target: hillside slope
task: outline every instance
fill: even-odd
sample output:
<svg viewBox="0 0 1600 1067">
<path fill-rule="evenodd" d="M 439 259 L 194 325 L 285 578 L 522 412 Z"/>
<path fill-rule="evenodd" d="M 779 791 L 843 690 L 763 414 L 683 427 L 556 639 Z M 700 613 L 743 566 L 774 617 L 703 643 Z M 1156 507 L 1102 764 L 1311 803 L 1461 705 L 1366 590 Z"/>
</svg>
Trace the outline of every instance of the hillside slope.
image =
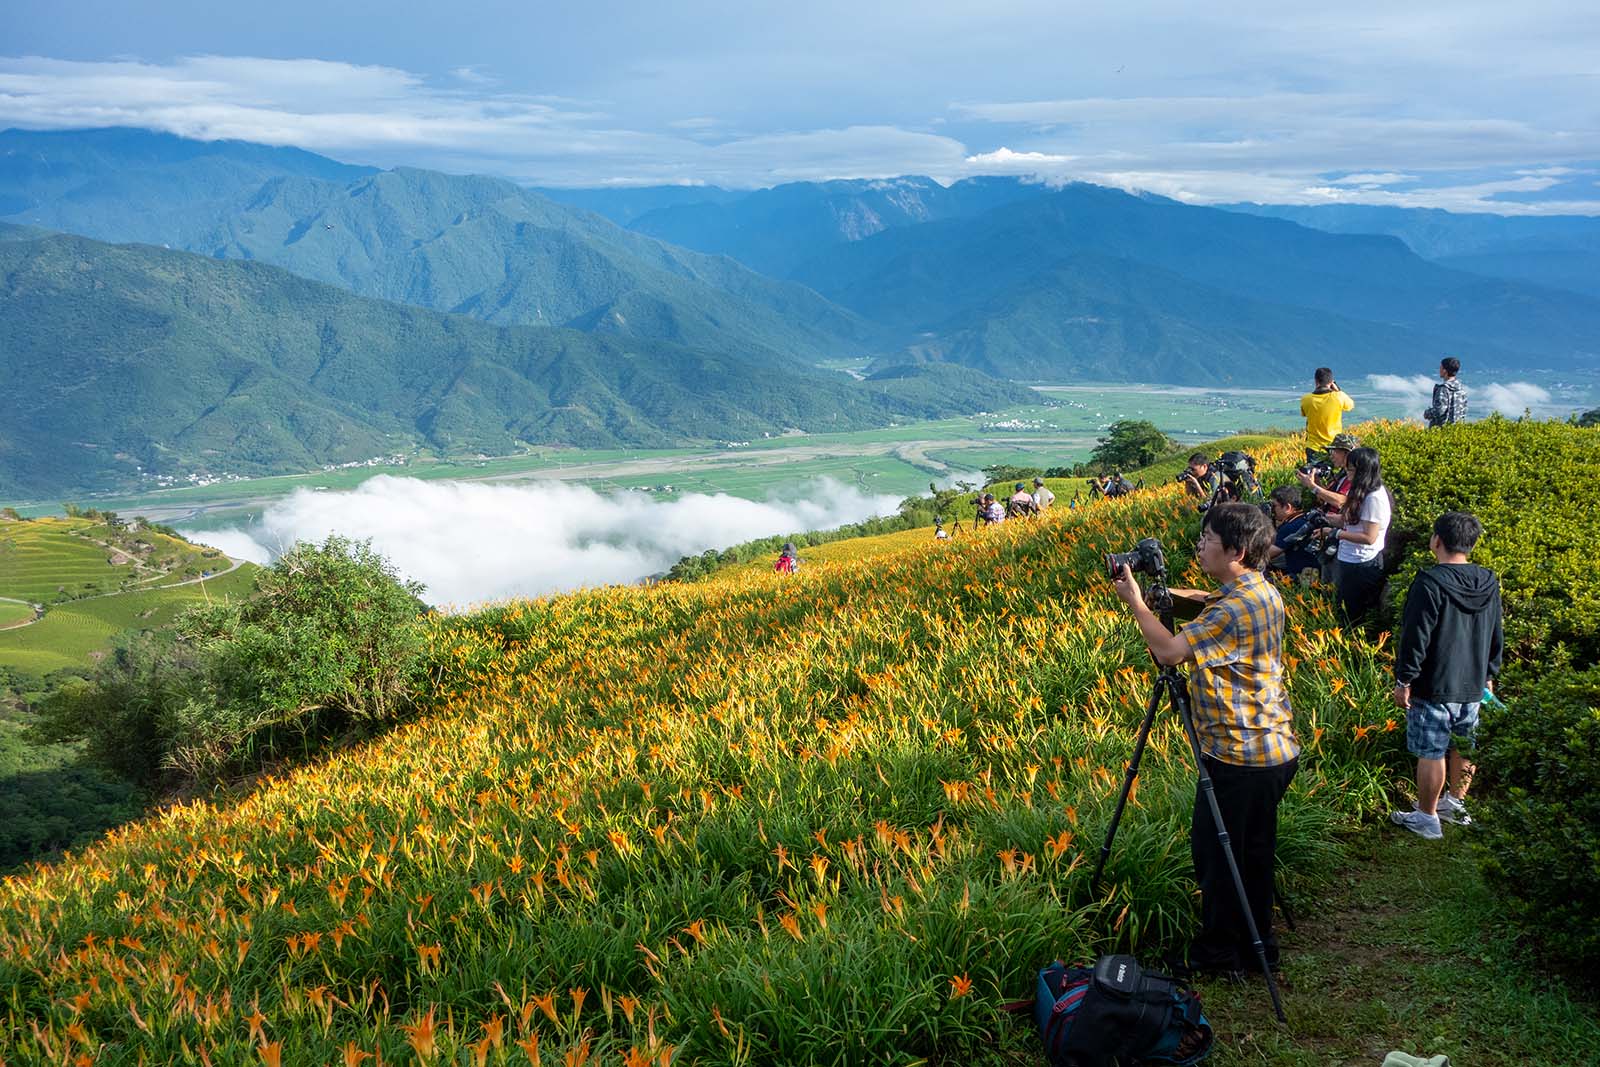
<svg viewBox="0 0 1600 1067">
<path fill-rule="evenodd" d="M 423 721 L 262 784 L 247 798 L 182 804 L 52 868 L 0 884 L 0 982 L 21 990 L 0 1012 L 28 1055 L 79 1022 L 91 1043 L 160 1061 L 202 1048 L 216 1063 L 258 1056 L 308 1063 L 379 1051 L 385 1060 L 510 1054 L 515 1043 L 552 1061 L 798 1064 L 933 1056 L 965 1063 L 994 1030 L 996 1001 L 1027 992 L 1039 960 L 1175 935 L 1190 922 L 1186 820 L 1194 786 L 1175 724 L 1161 722 L 1098 904 L 1086 885 L 1148 679 L 1143 648 L 1099 576 L 1101 554 L 1153 533 L 1179 552 L 1193 538 L 1192 515 L 1171 490 L 870 560 L 821 565 L 792 579 L 775 575 L 562 596 L 441 622 L 436 635 L 441 707 Z M 1293 696 L 1307 755 L 1283 814 L 1280 855 L 1297 878 L 1324 868 L 1333 830 L 1382 800 L 1376 748 L 1388 715 L 1378 650 L 1337 633 L 1321 599 L 1292 596 Z M 250 1009 L 247 1023 L 204 1021 L 222 996 Z"/>
</svg>

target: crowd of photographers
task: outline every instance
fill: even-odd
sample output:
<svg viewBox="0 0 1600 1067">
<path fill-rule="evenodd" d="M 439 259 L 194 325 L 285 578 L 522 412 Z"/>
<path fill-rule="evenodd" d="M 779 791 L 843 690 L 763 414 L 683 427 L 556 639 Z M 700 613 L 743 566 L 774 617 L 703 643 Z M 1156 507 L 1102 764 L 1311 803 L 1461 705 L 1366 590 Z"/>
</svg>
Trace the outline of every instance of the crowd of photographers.
<svg viewBox="0 0 1600 1067">
<path fill-rule="evenodd" d="M 1203 572 L 1217 583 L 1216 591 L 1165 589 L 1165 561 L 1160 549 L 1109 558 L 1117 595 L 1128 606 L 1155 660 L 1165 666 L 1188 665 L 1188 695 L 1202 769 L 1191 827 L 1192 860 L 1201 895 L 1201 929 L 1185 951 L 1167 959 L 1173 970 L 1242 973 L 1259 959 L 1276 968 L 1279 954 L 1273 919 L 1277 808 L 1297 771 L 1299 750 L 1283 667 L 1284 604 L 1270 571 L 1331 581 L 1347 626 L 1360 627 L 1381 603 L 1388 571 L 1385 552 L 1394 509 L 1377 451 L 1342 429 L 1342 416 L 1355 408 L 1328 368 L 1318 368 L 1300 409 L 1306 420 L 1306 460 L 1291 483 L 1273 487 L 1262 502 L 1253 460 L 1239 453 L 1195 454 L 1177 480 L 1198 502 L 1202 518 L 1194 555 Z M 1500 668 L 1503 639 L 1498 578 L 1469 560 L 1483 528 L 1472 514 L 1452 510 L 1436 518 L 1428 545 L 1436 563 L 1416 576 L 1405 598 L 1395 664 L 1394 704 L 1406 712 L 1406 743 L 1417 762 L 1415 805 L 1392 813 L 1391 821 L 1427 840 L 1443 837 L 1442 823 L 1471 824 L 1464 801 L 1472 774 L 1471 753 L 1480 708 Z M 1458 380 L 1459 361 L 1446 359 L 1425 420 L 1433 428 L 1464 418 L 1467 397 Z M 1187 603 L 1195 617 L 1178 627 L 1145 602 L 1158 585 L 1160 603 Z M 1214 792 L 1221 828 L 1201 795 L 1207 785 Z M 1240 900 L 1247 905 L 1259 941 L 1251 938 Z M 1224 850 L 1230 850 L 1239 876 L 1235 886 Z M 1135 570 L 1148 574 L 1151 583 L 1140 588 Z"/>
</svg>

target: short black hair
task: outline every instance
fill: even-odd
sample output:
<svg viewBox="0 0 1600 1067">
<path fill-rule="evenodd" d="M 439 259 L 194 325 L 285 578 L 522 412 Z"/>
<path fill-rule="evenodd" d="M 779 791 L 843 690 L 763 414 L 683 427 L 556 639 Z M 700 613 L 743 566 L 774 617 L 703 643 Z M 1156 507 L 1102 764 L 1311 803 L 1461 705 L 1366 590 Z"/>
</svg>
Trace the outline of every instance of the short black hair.
<svg viewBox="0 0 1600 1067">
<path fill-rule="evenodd" d="M 1446 357 L 1441 360 L 1440 366 L 1449 376 L 1454 377 L 1459 374 L 1461 364 L 1459 359 L 1455 357 Z"/>
<path fill-rule="evenodd" d="M 1314 373 L 1314 381 L 1317 386 L 1326 386 L 1334 380 L 1334 375 L 1332 369 L 1328 367 L 1317 367 Z"/>
<path fill-rule="evenodd" d="M 1293 506 L 1297 508 L 1304 508 L 1304 497 L 1302 489 L 1297 486 L 1285 484 L 1274 488 L 1269 495 L 1270 501 L 1288 506 Z"/>
<path fill-rule="evenodd" d="M 1453 553 L 1469 554 L 1483 533 L 1482 523 L 1472 514 L 1467 512 L 1451 511 L 1441 514 L 1436 520 L 1433 527 L 1433 534 L 1438 537 L 1446 551 Z"/>
<path fill-rule="evenodd" d="M 1214 506 L 1207 510 L 1202 523 L 1202 532 L 1209 529 L 1216 535 L 1224 548 L 1230 553 L 1243 551 L 1243 563 L 1247 568 L 1259 570 L 1266 562 L 1268 551 L 1272 544 L 1274 532 L 1268 519 L 1257 506 L 1244 503 L 1226 503 Z"/>
<path fill-rule="evenodd" d="M 1209 460 L 1206 454 L 1201 452 L 1196 452 L 1189 457 L 1188 463 L 1192 465 L 1196 464 L 1209 465 Z"/>
</svg>

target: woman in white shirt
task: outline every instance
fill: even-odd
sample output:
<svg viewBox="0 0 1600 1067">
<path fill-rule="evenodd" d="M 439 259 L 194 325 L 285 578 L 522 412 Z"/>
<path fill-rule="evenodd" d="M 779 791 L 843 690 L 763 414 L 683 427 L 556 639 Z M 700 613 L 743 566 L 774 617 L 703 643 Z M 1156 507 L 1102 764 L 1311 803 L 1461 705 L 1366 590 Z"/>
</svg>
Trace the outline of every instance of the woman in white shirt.
<svg viewBox="0 0 1600 1067">
<path fill-rule="evenodd" d="M 1334 535 L 1339 540 L 1335 581 L 1337 595 L 1347 618 L 1353 623 L 1365 617 L 1379 602 L 1384 582 L 1383 552 L 1387 531 L 1392 519 L 1392 500 L 1382 481 L 1379 454 L 1372 448 L 1359 448 L 1350 452 L 1347 462 L 1350 484 L 1341 513 L 1344 524 Z"/>
</svg>

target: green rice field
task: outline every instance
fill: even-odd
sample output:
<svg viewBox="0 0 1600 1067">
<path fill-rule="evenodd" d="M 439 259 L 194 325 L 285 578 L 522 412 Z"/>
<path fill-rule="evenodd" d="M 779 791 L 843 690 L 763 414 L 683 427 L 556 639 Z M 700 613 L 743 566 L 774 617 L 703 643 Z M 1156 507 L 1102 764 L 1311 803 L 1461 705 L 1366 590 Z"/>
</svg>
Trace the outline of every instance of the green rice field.
<svg viewBox="0 0 1600 1067">
<path fill-rule="evenodd" d="M 15 668 L 40 677 L 54 670 L 91 664 L 95 653 L 108 649 L 117 636 L 129 631 L 156 629 L 170 623 L 183 609 L 221 597 L 242 597 L 251 590 L 257 568 L 246 563 L 234 571 L 202 582 L 169 588 L 156 588 L 69 602 L 50 607 L 40 622 L 0 632 L 0 666 Z"/>
<path fill-rule="evenodd" d="M 33 609 L 29 604 L 10 601 L 0 601 L 0 629 L 16 625 L 32 617 Z"/>
<path fill-rule="evenodd" d="M 104 523 L 78 518 L 44 518 L 23 522 L 0 522 L 0 596 L 38 603 L 49 603 L 110 593 L 134 586 L 157 586 L 198 576 L 206 569 L 223 569 L 228 565 L 213 552 L 147 529 L 136 533 L 113 530 Z"/>
</svg>

